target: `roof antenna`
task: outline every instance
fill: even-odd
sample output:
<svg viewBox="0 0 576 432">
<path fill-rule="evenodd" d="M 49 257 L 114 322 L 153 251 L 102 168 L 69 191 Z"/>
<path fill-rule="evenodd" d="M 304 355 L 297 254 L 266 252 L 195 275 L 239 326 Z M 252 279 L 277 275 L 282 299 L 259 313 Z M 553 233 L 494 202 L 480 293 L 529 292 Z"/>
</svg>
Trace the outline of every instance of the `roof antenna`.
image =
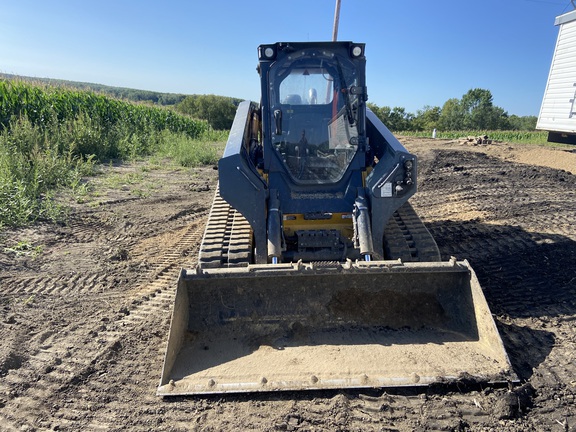
<svg viewBox="0 0 576 432">
<path fill-rule="evenodd" d="M 333 32 L 332 41 L 337 41 L 338 31 L 339 22 L 340 8 L 341 0 L 336 0 L 335 12 L 334 17 Z M 575 0 L 570 0 L 574 3 Z"/>
</svg>

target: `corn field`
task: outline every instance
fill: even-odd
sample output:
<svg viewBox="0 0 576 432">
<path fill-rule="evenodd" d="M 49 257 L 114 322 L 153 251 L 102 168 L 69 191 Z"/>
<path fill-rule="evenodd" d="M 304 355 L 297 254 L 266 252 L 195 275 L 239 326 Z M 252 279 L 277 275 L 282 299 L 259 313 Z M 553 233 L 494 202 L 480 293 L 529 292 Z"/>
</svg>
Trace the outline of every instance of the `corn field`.
<svg viewBox="0 0 576 432">
<path fill-rule="evenodd" d="M 168 109 L 131 103 L 122 101 L 88 91 L 80 91 L 57 87 L 44 86 L 31 84 L 20 81 L 0 81 L 0 124 L 3 128 L 8 126 L 11 118 L 25 116 L 35 125 L 42 125 L 53 120 L 63 121 L 74 119 L 82 114 L 98 120 L 102 126 L 110 127 L 120 122 L 124 122 L 136 128 L 146 126 L 151 126 L 157 130 L 169 130 L 173 132 L 183 132 L 193 138 L 197 137 L 208 128 L 207 123 L 203 121 L 192 119 Z"/>
<path fill-rule="evenodd" d="M 0 80 L 0 225 L 19 226 L 35 220 L 58 220 L 66 212 L 53 201 L 54 192 L 61 188 L 73 188 L 79 185 L 80 179 L 91 172 L 95 163 L 113 159 L 122 160 L 157 154 L 181 160 L 183 165 L 190 166 L 206 163 L 214 163 L 217 159 L 217 152 L 210 141 L 222 139 L 222 135 L 212 131 L 207 122 L 189 117 L 166 108 L 125 102 L 91 92 L 27 83 L 15 80 L 9 81 Z"/>
</svg>

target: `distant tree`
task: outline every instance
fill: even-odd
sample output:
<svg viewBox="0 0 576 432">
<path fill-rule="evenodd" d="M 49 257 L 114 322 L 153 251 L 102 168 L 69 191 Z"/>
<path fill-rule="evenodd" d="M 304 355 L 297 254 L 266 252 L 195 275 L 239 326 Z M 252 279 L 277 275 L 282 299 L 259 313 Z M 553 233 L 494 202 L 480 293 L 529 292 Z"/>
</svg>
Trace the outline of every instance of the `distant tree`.
<svg viewBox="0 0 576 432">
<path fill-rule="evenodd" d="M 476 88 L 470 90 L 459 99 L 455 98 L 448 99 L 441 108 L 437 106 L 426 106 L 422 109 L 417 111 L 416 115 L 409 113 L 402 107 L 391 108 L 387 106 L 380 107 L 372 103 L 366 104 L 382 122 L 392 131 L 430 131 L 436 128 L 441 131 L 490 130 L 535 130 L 537 117 L 533 116 L 519 117 L 515 115 L 509 116 L 504 109 L 493 104 L 493 97 L 490 91 L 485 89 Z"/>
<path fill-rule="evenodd" d="M 382 120 L 383 116 L 381 112 L 381 110 L 385 107 L 380 107 L 373 103 L 369 102 L 365 105 L 381 120 Z M 387 115 L 383 117 L 387 117 Z M 390 109 L 387 107 L 386 107 L 386 108 Z"/>
<path fill-rule="evenodd" d="M 207 120 L 214 130 L 229 130 L 233 122 L 236 110 L 236 104 L 233 98 L 211 95 L 195 95 L 193 96 L 188 96 L 176 105 L 176 109 L 181 112 L 196 118 Z"/>
<path fill-rule="evenodd" d="M 485 89 L 476 88 L 470 90 L 462 97 L 461 106 L 465 112 L 464 128 L 479 130 L 487 130 L 506 129 L 508 125 L 507 120 L 508 114 L 501 108 L 493 105 L 493 97 L 490 91 Z"/>
<path fill-rule="evenodd" d="M 367 105 L 374 113 L 390 130 L 395 131 L 410 130 L 412 126 L 412 122 L 414 115 L 405 111 L 405 108 L 401 107 L 394 107 L 393 109 L 387 106 L 379 107 L 372 103 L 368 103 Z"/>
<path fill-rule="evenodd" d="M 412 129 L 412 123 L 414 115 L 405 111 L 405 108 L 401 107 L 395 107 L 390 114 L 391 125 L 390 128 L 391 130 L 400 131 L 406 131 Z"/>
<path fill-rule="evenodd" d="M 490 125 L 490 130 L 507 130 L 511 129 L 509 121 L 509 117 L 507 112 L 502 108 L 494 105 L 492 115 L 492 121 Z"/>
<path fill-rule="evenodd" d="M 158 100 L 158 104 L 163 105 L 174 105 L 181 102 L 185 97 L 186 96 L 181 94 L 165 93 L 160 93 L 159 96 Z"/>
<path fill-rule="evenodd" d="M 190 95 L 185 97 L 182 101 L 175 106 L 175 109 L 180 112 L 194 117 L 196 112 L 195 101 L 197 97 L 196 95 Z"/>
<path fill-rule="evenodd" d="M 392 111 L 391 107 L 387 106 L 382 106 L 384 107 L 380 107 L 377 114 L 381 121 L 389 128 L 391 128 L 391 121 L 390 116 Z"/>
<path fill-rule="evenodd" d="M 427 105 L 422 110 L 418 110 L 415 116 L 412 121 L 412 129 L 419 131 L 431 131 L 437 127 L 440 119 L 441 112 L 441 108 L 437 106 L 432 107 Z"/>
<path fill-rule="evenodd" d="M 511 115 L 508 119 L 509 125 L 511 130 L 522 130 L 531 131 L 535 130 L 536 125 L 537 121 L 537 116 L 524 116 L 520 117 L 516 115 Z"/>
<path fill-rule="evenodd" d="M 369 102 L 367 106 L 383 123 L 389 127 L 389 118 L 391 110 L 391 108 L 386 106 L 380 107 L 374 104 Z"/>
<path fill-rule="evenodd" d="M 438 122 L 439 129 L 446 131 L 451 130 L 462 130 L 464 129 L 466 113 L 459 99 L 455 98 L 451 98 L 446 101 L 442 107 L 440 116 Z"/>
</svg>

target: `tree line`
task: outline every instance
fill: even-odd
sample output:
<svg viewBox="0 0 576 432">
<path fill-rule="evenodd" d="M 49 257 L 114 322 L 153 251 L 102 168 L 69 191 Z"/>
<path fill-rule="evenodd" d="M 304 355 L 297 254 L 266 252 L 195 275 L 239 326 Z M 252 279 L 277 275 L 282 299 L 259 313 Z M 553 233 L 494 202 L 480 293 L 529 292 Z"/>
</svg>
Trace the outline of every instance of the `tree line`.
<svg viewBox="0 0 576 432">
<path fill-rule="evenodd" d="M 366 104 L 391 131 L 431 131 L 435 129 L 439 131 L 490 130 L 507 130 L 530 131 L 535 130 L 537 116 L 524 116 L 510 115 L 503 109 L 493 104 L 493 96 L 489 90 L 477 88 L 470 90 L 459 99 L 455 98 L 448 99 L 442 106 L 426 106 L 414 114 L 408 112 L 402 107 L 378 106 L 372 103 Z M 226 130 L 231 127 L 237 106 L 241 99 L 211 95 L 192 95 L 186 97 L 174 106 L 176 110 L 193 117 L 206 120 L 215 130 Z"/>
<path fill-rule="evenodd" d="M 427 106 L 413 114 L 400 107 L 391 108 L 387 106 L 379 107 L 371 103 L 366 104 L 391 131 L 431 131 L 435 129 L 443 131 L 482 130 L 512 130 L 531 131 L 535 130 L 537 116 L 525 116 L 509 115 L 504 109 L 493 104 L 493 97 L 490 91 L 485 89 L 476 88 L 470 90 L 459 99 L 455 98 L 448 99 L 442 106 Z"/>
<path fill-rule="evenodd" d="M 180 112 L 189 116 L 207 121 L 214 130 L 229 130 L 232 125 L 238 104 L 243 100 L 240 99 L 213 95 L 209 95 L 191 95 L 187 96 L 179 103 L 175 105 L 175 109 Z"/>
</svg>

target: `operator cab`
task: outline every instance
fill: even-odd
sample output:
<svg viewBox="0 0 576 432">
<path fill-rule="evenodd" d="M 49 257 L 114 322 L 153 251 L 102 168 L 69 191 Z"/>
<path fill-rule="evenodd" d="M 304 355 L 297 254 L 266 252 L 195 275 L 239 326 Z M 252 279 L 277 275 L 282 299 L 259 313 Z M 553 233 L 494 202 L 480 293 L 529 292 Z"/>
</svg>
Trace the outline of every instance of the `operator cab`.
<svg viewBox="0 0 576 432">
<path fill-rule="evenodd" d="M 269 173 L 271 182 L 275 183 L 274 176 L 282 177 L 276 181 L 290 183 L 290 191 L 299 186 L 302 190 L 323 189 L 349 179 L 351 170 L 364 169 L 364 156 L 354 157 L 365 150 L 365 128 L 364 46 L 347 42 L 337 43 L 282 43 L 260 46 L 260 70 L 262 81 L 263 105 L 270 107 L 263 110 L 264 160 L 264 171 Z M 283 187 L 279 184 L 270 184 L 270 188 L 277 187 L 282 194 Z M 268 152 L 267 146 L 273 150 Z"/>
<path fill-rule="evenodd" d="M 270 114 L 274 130 L 271 137 L 274 150 L 278 153 L 293 181 L 305 184 L 334 183 L 341 179 L 357 150 L 358 137 L 356 113 L 352 112 L 352 107 L 357 107 L 357 95 L 348 95 L 348 86 L 356 86 L 357 82 L 355 68 L 344 59 L 339 59 L 334 53 L 318 50 L 311 55 L 302 50 L 280 60 L 272 73 L 270 84 L 270 97 L 273 107 Z"/>
<path fill-rule="evenodd" d="M 266 176 L 269 191 L 268 212 L 268 256 L 286 261 L 358 258 L 360 249 L 353 245 L 354 232 L 353 213 L 367 206 L 358 202 L 364 194 L 364 173 L 367 159 L 366 120 L 365 102 L 366 98 L 364 45 L 350 42 L 303 42 L 299 43 L 280 43 L 259 46 L 259 67 L 262 89 L 261 107 L 263 162 L 260 167 Z"/>
</svg>

